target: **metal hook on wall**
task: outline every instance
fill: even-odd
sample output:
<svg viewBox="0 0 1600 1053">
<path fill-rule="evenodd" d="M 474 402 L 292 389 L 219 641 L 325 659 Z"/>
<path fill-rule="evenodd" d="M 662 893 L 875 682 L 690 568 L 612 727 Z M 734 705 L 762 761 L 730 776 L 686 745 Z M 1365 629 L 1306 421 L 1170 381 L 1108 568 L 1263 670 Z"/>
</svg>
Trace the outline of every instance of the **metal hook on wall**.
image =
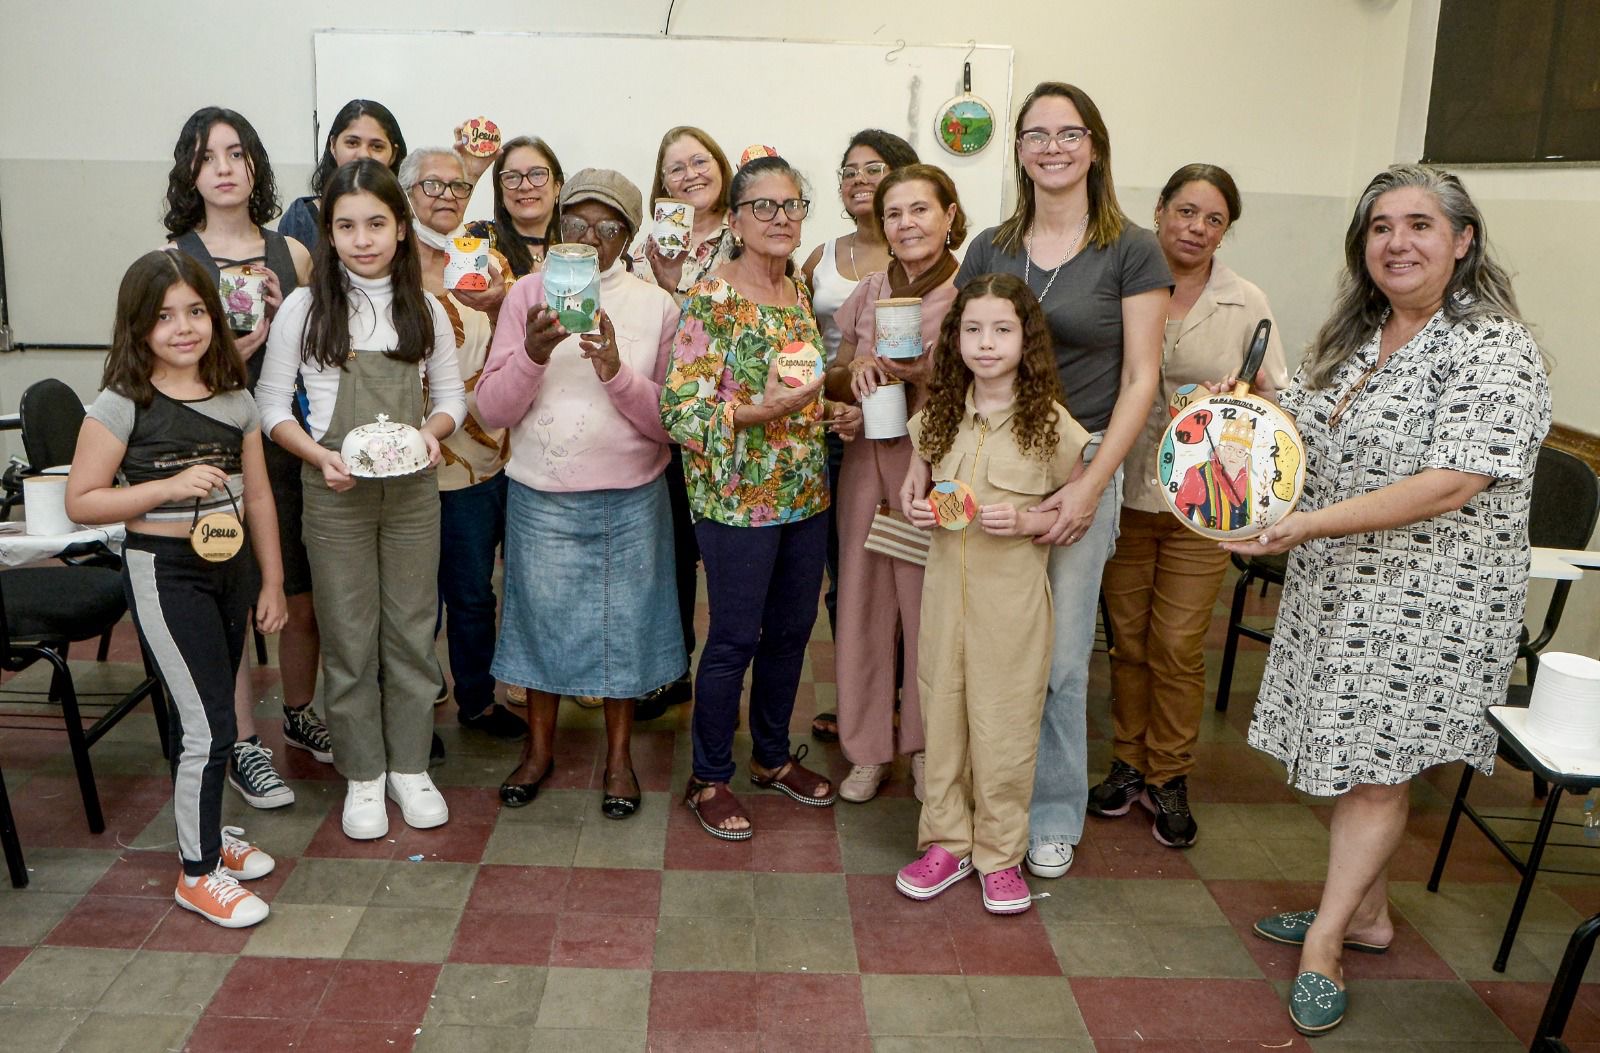
<svg viewBox="0 0 1600 1053">
<path fill-rule="evenodd" d="M 889 64 L 893 64 L 897 61 L 896 56 L 906 48 L 906 41 L 902 38 L 897 38 L 896 47 L 887 52 L 885 56 L 884 61 Z"/>
<path fill-rule="evenodd" d="M 976 43 L 975 39 L 969 39 L 968 44 L 968 50 L 963 59 L 964 63 L 969 62 L 976 50 Z"/>
</svg>

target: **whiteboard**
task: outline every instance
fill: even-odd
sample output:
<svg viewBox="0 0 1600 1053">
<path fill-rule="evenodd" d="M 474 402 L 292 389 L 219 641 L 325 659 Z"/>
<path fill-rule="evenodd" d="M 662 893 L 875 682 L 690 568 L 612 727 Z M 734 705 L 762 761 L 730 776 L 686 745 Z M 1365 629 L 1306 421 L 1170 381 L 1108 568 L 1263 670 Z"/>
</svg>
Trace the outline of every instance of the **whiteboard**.
<svg viewBox="0 0 1600 1053">
<path fill-rule="evenodd" d="M 584 167 L 616 168 L 648 195 L 660 136 L 673 125 L 698 125 L 714 137 L 736 167 L 742 150 L 756 142 L 772 146 L 806 176 L 813 205 L 803 230 L 803 250 L 853 229 L 838 200 L 836 171 L 851 135 L 866 127 L 882 128 L 907 138 L 925 162 L 939 165 L 954 178 L 973 231 L 998 222 L 1006 184 L 1012 179 L 1008 150 L 1013 49 L 997 45 L 915 45 L 660 36 L 327 30 L 314 34 L 316 113 L 315 155 L 319 157 L 329 122 L 350 98 L 374 98 L 394 112 L 409 148 L 447 144 L 453 127 L 470 116 L 488 116 L 507 136 L 536 135 L 548 141 L 568 175 Z M 973 155 L 956 156 L 940 145 L 933 125 L 948 99 L 961 92 L 963 61 L 972 65 L 972 91 L 995 108 L 997 133 L 986 148 Z M 469 219 L 492 216 L 492 188 L 486 175 L 465 212 Z"/>
</svg>

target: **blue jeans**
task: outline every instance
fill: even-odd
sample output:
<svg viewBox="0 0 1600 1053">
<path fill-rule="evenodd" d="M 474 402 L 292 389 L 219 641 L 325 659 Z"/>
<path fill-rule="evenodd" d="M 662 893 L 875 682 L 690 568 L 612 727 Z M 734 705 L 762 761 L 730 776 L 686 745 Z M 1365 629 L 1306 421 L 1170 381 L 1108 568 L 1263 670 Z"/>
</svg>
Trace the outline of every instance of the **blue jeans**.
<svg viewBox="0 0 1600 1053">
<path fill-rule="evenodd" d="M 727 782 L 735 772 L 732 747 L 745 673 L 753 665 L 749 710 L 754 759 L 765 768 L 780 768 L 790 757 L 789 724 L 807 646 L 815 622 L 826 553 L 829 514 L 825 513 L 782 526 L 734 527 L 702 519 L 694 525 L 706 573 L 711 622 L 697 672 L 692 729 L 693 775 L 704 782 Z"/>
<path fill-rule="evenodd" d="M 441 521 L 440 526 L 441 555 L 438 572 L 439 611 L 447 615 L 447 643 L 456 701 L 462 717 L 478 716 L 494 702 L 495 682 L 490 670 L 496 638 L 496 598 L 492 583 L 497 549 L 504 539 L 507 481 L 503 471 L 485 481 L 462 489 L 440 492 Z"/>
<path fill-rule="evenodd" d="M 1050 683 L 1043 714 L 1030 815 L 1030 847 L 1048 841 L 1077 844 L 1082 837 L 1088 796 L 1086 690 L 1103 567 L 1114 551 L 1122 499 L 1122 471 L 1119 466 L 1111 484 L 1106 487 L 1089 530 L 1076 544 L 1051 549 L 1048 570 L 1053 595 L 1054 637 Z M 1091 460 L 1098 449 L 1098 441 L 1085 450 L 1085 461 Z"/>
</svg>

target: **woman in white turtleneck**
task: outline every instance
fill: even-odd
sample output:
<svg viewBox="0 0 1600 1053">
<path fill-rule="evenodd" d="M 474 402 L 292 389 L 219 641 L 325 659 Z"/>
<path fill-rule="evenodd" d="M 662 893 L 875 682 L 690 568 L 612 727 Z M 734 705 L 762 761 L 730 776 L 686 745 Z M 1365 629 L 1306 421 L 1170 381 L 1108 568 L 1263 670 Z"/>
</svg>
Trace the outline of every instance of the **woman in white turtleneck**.
<svg viewBox="0 0 1600 1053">
<path fill-rule="evenodd" d="M 271 329 L 256 395 L 264 431 L 302 461 L 304 540 L 312 572 L 314 604 L 322 633 L 324 707 L 337 769 L 348 781 L 342 828 L 353 839 L 376 839 L 389 832 L 384 794 L 396 800 L 408 826 L 427 828 L 446 822 L 449 809 L 427 774 L 436 668 L 433 652 L 439 534 L 438 462 L 441 442 L 459 428 L 467 409 L 451 323 L 442 306 L 424 292 L 406 198 L 392 172 L 375 160 L 356 160 L 338 169 L 326 187 L 319 216 L 322 232 L 311 283 L 287 296 Z M 357 474 L 340 453 L 347 433 L 380 417 L 419 427 L 429 460 L 425 467 L 402 474 L 385 473 L 378 463 Z M 298 377 L 309 399 L 303 427 L 291 411 Z"/>
</svg>

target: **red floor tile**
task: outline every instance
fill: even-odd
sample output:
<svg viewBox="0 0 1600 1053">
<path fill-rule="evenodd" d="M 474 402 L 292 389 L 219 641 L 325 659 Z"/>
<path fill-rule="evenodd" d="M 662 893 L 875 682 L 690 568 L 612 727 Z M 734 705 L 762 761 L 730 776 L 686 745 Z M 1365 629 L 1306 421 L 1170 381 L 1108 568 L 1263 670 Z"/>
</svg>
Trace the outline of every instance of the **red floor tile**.
<svg viewBox="0 0 1600 1053">
<path fill-rule="evenodd" d="M 140 946 L 169 912 L 176 909 L 169 888 L 168 898 L 161 900 L 139 897 L 85 895 L 42 941 L 45 945 L 134 949 Z"/>
<path fill-rule="evenodd" d="M 114 850 L 137 839 L 171 797 L 171 782 L 164 776 L 131 776 L 97 775 L 96 783 L 106 827 L 101 834 L 90 834 L 75 777 L 38 774 L 10 797 L 15 819 L 23 844 L 33 846 Z M 162 763 L 154 741 L 150 742 L 152 767 L 158 771 Z M 63 753 L 67 748 L 63 735 L 60 748 Z"/>
<path fill-rule="evenodd" d="M 731 972 L 661 972 L 654 976 L 651 989 L 649 1023 L 654 1050 L 654 1036 L 659 1032 L 680 1032 L 753 1033 L 759 1028 L 759 1000 L 764 982 L 759 974 Z M 747 1039 L 743 1048 L 749 1048 Z"/>
<path fill-rule="evenodd" d="M 759 1039 L 751 1032 L 670 1031 L 651 1030 L 647 1037 L 647 1049 L 652 1053 L 748 1053 L 753 1049 L 759 1049 Z"/>
<path fill-rule="evenodd" d="M 235 955 L 242 952 L 254 928 L 230 929 L 214 924 L 188 910 L 172 909 L 166 914 L 144 942 L 141 949 L 177 952 Z"/>
<path fill-rule="evenodd" d="M 320 1003 L 338 962 L 334 960 L 287 958 L 247 957 L 236 960 L 208 1007 L 208 1014 L 228 1016 L 303 1018 Z"/>
<path fill-rule="evenodd" d="M 981 912 L 970 921 L 949 922 L 950 937 L 954 945 L 962 973 L 968 975 L 1061 976 L 1060 967 L 1045 929 L 1036 912 L 1004 917 L 987 915 Z"/>
<path fill-rule="evenodd" d="M 25 947 L 0 946 L 0 983 L 31 953 L 31 948 Z"/>
<path fill-rule="evenodd" d="M 634 969 L 650 969 L 653 964 L 653 951 L 658 921 L 654 915 L 649 917 L 564 913 L 557 918 L 554 942 L 550 952 L 549 965 L 559 967 Z"/>
<path fill-rule="evenodd" d="M 493 911 L 468 910 L 463 912 L 449 957 L 449 961 L 491 964 L 548 965 L 556 926 L 556 916 L 547 914 L 533 914 L 509 916 Z"/>
<path fill-rule="evenodd" d="M 310 1048 L 301 1042 L 307 1031 L 307 1021 L 302 1017 L 293 1018 L 231 1017 L 209 1013 L 201 1017 L 184 1047 L 186 1053 L 275 1053 L 286 1050 L 302 1050 Z"/>
<path fill-rule="evenodd" d="M 1181 980 L 1126 978 L 1073 978 L 1071 988 L 1090 1035 L 1096 1039 L 1158 1041 L 1231 1040 L 1237 1042 L 1253 1041 L 1263 1045 L 1292 1042 L 1296 1037 L 1282 1000 L 1266 981 L 1232 980 Z"/>
<path fill-rule="evenodd" d="M 182 868 L 175 856 L 166 852 L 130 851 L 122 853 L 89 891 L 94 895 L 131 896 L 172 901 L 175 883 Z"/>
<path fill-rule="evenodd" d="M 428 829 L 414 829 L 402 823 L 399 827 L 391 826 L 390 837 L 394 839 L 393 858 L 407 858 L 413 855 L 421 855 L 428 861 L 466 863 L 479 863 L 495 827 L 491 824 L 476 822 L 458 822 L 453 810 L 451 818 L 444 826 Z"/>
<path fill-rule="evenodd" d="M 758 833 L 778 832 L 835 833 L 835 807 L 821 807 L 801 804 L 779 793 L 762 791 L 750 786 L 740 795 Z M 813 755 L 806 759 L 807 766 L 814 771 L 822 767 L 819 756 Z M 735 782 L 736 792 L 739 792 L 739 783 Z M 847 804 L 838 807 L 852 807 Z"/>
<path fill-rule="evenodd" d="M 351 960 L 338 961 L 315 1014 L 322 1019 L 410 1024 L 421 1023 L 442 967 L 436 964 Z"/>
<path fill-rule="evenodd" d="M 1204 748 L 1204 760 L 1189 777 L 1189 793 L 1191 801 L 1197 803 L 1293 803 L 1296 798 L 1286 782 L 1282 766 L 1247 744 L 1209 743 Z"/>
<path fill-rule="evenodd" d="M 643 730 L 637 724 L 632 737 L 631 748 L 634 770 L 643 792 L 671 792 L 682 789 L 674 784 L 673 773 L 675 734 L 669 731 Z"/>
<path fill-rule="evenodd" d="M 1264 1053 L 1269 1048 L 1275 1053 L 1280 1050 L 1292 1053 L 1309 1053 L 1317 1049 L 1302 1036 L 1295 1034 L 1289 1039 L 1269 1045 L 1254 1040 L 1192 1039 L 1147 1041 L 1138 1038 L 1118 1040 L 1097 1039 L 1095 1044 L 1098 1053 Z"/>
<path fill-rule="evenodd" d="M 565 890 L 573 872 L 569 868 L 481 865 L 466 906 L 470 910 L 492 911 L 498 913 L 556 913 L 563 909 Z M 659 883 L 656 896 L 659 902 Z"/>
<path fill-rule="evenodd" d="M 831 1050 L 840 1048 L 837 1040 L 846 1036 L 865 1036 L 868 1031 L 860 978 L 853 975 L 814 975 L 788 973 L 760 975 L 757 1027 L 764 1037 L 762 1046 L 766 1048 L 765 1036 L 793 1036 L 811 1041 L 811 1048 L 816 1049 L 815 1035 L 829 1036 L 824 1045 Z"/>
<path fill-rule="evenodd" d="M 386 802 L 389 830 L 385 837 L 368 840 L 355 840 L 346 836 L 342 829 L 342 797 L 339 803 L 335 803 L 303 853 L 307 857 L 323 857 L 353 859 L 388 859 L 396 857 L 399 831 L 406 828 L 398 808 L 393 802 Z"/>
<path fill-rule="evenodd" d="M 842 861 L 837 834 L 832 831 L 769 830 L 760 829 L 751 843 L 751 869 L 760 872 L 805 873 L 842 873 Z"/>
<path fill-rule="evenodd" d="M 309 1051 L 336 1050 L 340 1053 L 404 1053 L 414 1048 L 416 1024 L 395 1025 L 364 1021 L 350 1021 L 319 1017 L 311 1020 L 302 1040 L 302 1048 Z"/>
<path fill-rule="evenodd" d="M 812 681 L 816 683 L 836 683 L 835 656 L 835 644 L 831 641 L 813 641 L 807 646 L 812 665 Z M 804 712 L 812 712 L 808 707 Z"/>
<path fill-rule="evenodd" d="M 574 868 L 570 873 L 560 907 L 560 911 L 599 915 L 617 915 L 655 918 L 659 912 L 661 889 L 661 872 L 652 870 L 596 868 Z"/>
<path fill-rule="evenodd" d="M 1147 826 L 1094 820 L 1085 829 L 1083 840 L 1076 846 L 1074 862 L 1067 878 L 1195 879 L 1197 875 L 1182 853 L 1157 843 L 1149 833 Z M 1043 881 L 1032 884 L 1035 892 L 1051 891 L 1052 882 Z"/>
</svg>

